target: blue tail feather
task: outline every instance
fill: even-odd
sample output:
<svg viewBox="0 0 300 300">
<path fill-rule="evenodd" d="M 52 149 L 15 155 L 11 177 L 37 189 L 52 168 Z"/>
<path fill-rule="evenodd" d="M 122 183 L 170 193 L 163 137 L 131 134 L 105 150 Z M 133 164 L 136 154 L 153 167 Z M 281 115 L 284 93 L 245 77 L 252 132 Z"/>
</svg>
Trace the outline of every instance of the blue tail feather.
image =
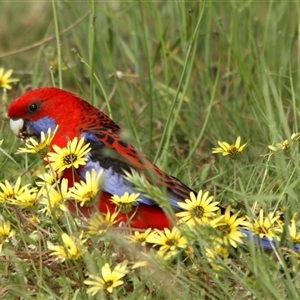
<svg viewBox="0 0 300 300">
<path fill-rule="evenodd" d="M 281 247 L 286 247 L 290 249 L 298 252 L 300 249 L 300 245 L 299 243 L 292 246 L 287 244 L 280 244 L 277 240 L 273 239 L 272 240 L 266 237 L 262 237 L 262 238 L 256 235 L 248 230 L 244 229 L 240 229 L 240 231 L 244 233 L 246 236 L 244 237 L 248 240 L 249 240 L 255 244 L 255 246 L 260 247 L 265 250 L 272 250 L 277 249 Z"/>
</svg>

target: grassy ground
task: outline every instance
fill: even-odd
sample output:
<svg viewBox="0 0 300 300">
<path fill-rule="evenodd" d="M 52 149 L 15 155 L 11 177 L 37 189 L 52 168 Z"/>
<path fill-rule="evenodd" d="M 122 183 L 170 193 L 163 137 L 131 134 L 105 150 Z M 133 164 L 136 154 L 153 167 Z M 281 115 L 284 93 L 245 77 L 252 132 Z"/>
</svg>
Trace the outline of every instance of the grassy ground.
<svg viewBox="0 0 300 300">
<path fill-rule="evenodd" d="M 124 130 L 124 134 L 162 169 L 179 178 L 196 191 L 202 189 L 210 191 L 218 201 L 249 212 L 249 207 L 257 200 L 257 207 L 272 212 L 285 208 L 289 215 L 299 211 L 299 148 L 296 142 L 288 151 L 278 151 L 270 157 L 268 147 L 291 137 L 292 133 L 298 132 L 300 81 L 299 15 L 300 7 L 297 2 L 276 1 L 256 2 L 246 0 L 219 2 L 208 1 L 150 2 L 137 1 L 119 2 L 65 1 L 18 3 L 0 2 L 0 67 L 14 70 L 14 77 L 21 79 L 6 95 L 3 91 L 1 113 L 5 114 L 7 104 L 27 89 L 42 86 L 57 86 L 74 92 L 111 116 Z M 118 299 L 298 299 L 300 284 L 297 259 L 287 260 L 285 250 L 267 253 L 251 247 L 232 252 L 229 258 L 219 260 L 215 270 L 201 254 L 202 246 L 200 242 L 194 249 L 194 258 L 179 257 L 171 262 L 158 262 L 149 255 L 150 267 L 133 271 L 126 277 L 126 283 L 105 296 Z M 136 249 L 124 239 L 120 239 L 118 232 L 93 242 L 96 250 L 84 256 L 83 260 L 61 264 L 52 259 L 44 246 L 48 237 L 39 230 L 23 227 L 22 214 L 5 206 L 1 209 L 4 219 L 9 219 L 17 233 L 11 242 L 4 245 L 0 269 L 0 294 L 4 300 L 22 295 L 26 299 L 89 299 L 83 282 L 88 272 L 97 271 L 106 261 L 115 262 L 120 257 L 133 261 L 141 259 Z M 14 154 L 20 143 L 13 136 L 6 121 L 2 121 L 0 130 L 3 141 L 0 165 L 0 180 L 14 181 L 22 174 L 25 182 L 31 182 L 37 168 L 42 168 L 37 157 Z M 216 147 L 218 140 L 234 143 L 239 135 L 245 144 L 250 139 L 250 144 L 235 161 L 212 153 L 212 147 Z M 60 226 L 73 229 L 75 224 L 69 219 L 66 226 L 50 220 L 42 220 L 39 226 L 50 233 L 52 225 L 58 233 Z M 117 72 L 122 72 L 122 79 L 118 78 Z M 96 297 L 103 298 L 104 292 Z"/>
</svg>

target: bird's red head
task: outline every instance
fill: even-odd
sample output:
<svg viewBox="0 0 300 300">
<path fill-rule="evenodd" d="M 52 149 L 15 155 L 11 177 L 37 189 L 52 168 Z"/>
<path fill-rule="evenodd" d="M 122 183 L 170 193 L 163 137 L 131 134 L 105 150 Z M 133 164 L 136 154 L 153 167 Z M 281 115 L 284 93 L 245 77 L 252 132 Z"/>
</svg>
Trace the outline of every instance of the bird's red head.
<svg viewBox="0 0 300 300">
<path fill-rule="evenodd" d="M 58 124 L 59 127 L 58 133 L 63 134 L 69 139 L 74 137 L 79 134 L 76 130 L 80 121 L 81 103 L 83 100 L 71 93 L 54 87 L 45 87 L 31 90 L 22 95 L 11 103 L 8 109 L 8 116 L 10 119 L 10 126 L 15 135 L 21 138 L 26 138 L 31 136 L 35 136 L 39 139 L 42 131 L 46 132 L 50 127 L 53 131 Z"/>
<path fill-rule="evenodd" d="M 15 100 L 11 103 L 8 109 L 8 117 L 12 119 L 17 119 L 22 118 L 27 120 L 36 121 L 45 116 L 53 117 L 55 119 L 66 113 L 67 112 L 61 108 L 68 106 L 67 102 L 69 102 L 77 98 L 76 96 L 66 91 L 57 88 L 51 87 L 40 88 L 31 90 L 27 92 Z"/>
<path fill-rule="evenodd" d="M 118 125 L 116 124 L 104 114 L 88 103 L 75 95 L 67 91 L 52 87 L 46 87 L 30 90 L 12 102 L 8 109 L 8 116 L 10 119 L 10 126 L 15 135 L 23 139 L 31 136 L 35 136 L 39 139 L 42 131 L 46 132 L 50 127 L 53 131 L 58 124 L 58 129 L 56 136 L 60 138 L 58 142 L 56 138 L 56 144 L 62 146 L 66 141 L 78 136 L 86 130 L 92 130 L 95 128 L 105 127 L 107 123 L 115 130 L 119 129 Z"/>
</svg>

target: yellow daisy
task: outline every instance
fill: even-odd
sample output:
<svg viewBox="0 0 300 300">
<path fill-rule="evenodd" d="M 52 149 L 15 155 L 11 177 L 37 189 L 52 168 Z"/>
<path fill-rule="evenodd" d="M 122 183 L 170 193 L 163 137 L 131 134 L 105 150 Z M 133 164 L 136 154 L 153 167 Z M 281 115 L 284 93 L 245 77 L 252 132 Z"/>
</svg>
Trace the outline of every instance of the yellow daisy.
<svg viewBox="0 0 300 300">
<path fill-rule="evenodd" d="M 220 271 L 222 271 L 223 270 L 225 266 L 222 263 L 224 260 L 228 258 L 229 254 L 228 248 L 223 246 L 218 243 L 214 243 L 211 247 L 205 247 L 205 251 L 206 257 L 213 270 Z M 218 276 L 218 274 L 215 274 L 215 276 Z"/>
<path fill-rule="evenodd" d="M 285 151 L 289 149 L 290 149 L 291 145 L 296 142 L 299 141 L 300 137 L 300 133 L 299 132 L 297 133 L 293 133 L 290 139 L 290 141 L 286 139 L 276 144 L 276 146 L 270 145 L 267 147 L 274 152 L 278 151 L 280 150 Z"/>
<path fill-rule="evenodd" d="M 0 221 L 0 251 L 1 253 L 4 243 L 8 243 L 10 238 L 15 234 L 15 231 L 10 228 L 11 227 L 11 223 L 8 221 L 5 222 L 2 218 Z"/>
<path fill-rule="evenodd" d="M 173 257 L 183 250 L 187 248 L 188 244 L 186 239 L 178 229 L 179 228 L 173 227 L 171 231 L 167 228 L 166 228 L 162 231 L 156 229 L 156 230 L 147 236 L 146 241 L 148 243 L 154 244 L 153 247 L 159 247 L 157 254 L 166 259 L 172 258 Z"/>
<path fill-rule="evenodd" d="M 116 195 L 113 195 L 110 200 L 113 203 L 119 208 L 121 212 L 125 213 L 129 213 L 131 211 L 133 203 L 137 201 L 140 194 L 138 193 L 134 193 L 130 194 L 127 192 L 125 192 L 123 196 L 120 197 Z"/>
<path fill-rule="evenodd" d="M 13 87 L 9 84 L 11 83 L 20 81 L 19 80 L 18 78 L 10 78 L 14 70 L 10 69 L 5 72 L 4 69 L 5 68 L 0 68 L 0 88 L 10 89 Z"/>
<path fill-rule="evenodd" d="M 89 143 L 84 145 L 84 138 L 80 138 L 79 142 L 77 136 L 73 140 L 68 142 L 66 147 L 62 148 L 58 147 L 57 145 L 53 145 L 54 152 L 49 152 L 45 160 L 50 163 L 49 167 L 55 171 L 60 172 L 68 168 L 73 168 L 71 167 L 77 168 L 81 165 L 85 165 L 87 160 L 85 156 L 91 149 L 89 147 Z"/>
<path fill-rule="evenodd" d="M 116 219 L 118 215 L 116 212 L 112 214 L 109 211 L 105 214 L 101 213 L 97 213 L 88 219 L 88 234 L 93 235 L 101 235 L 108 231 L 118 220 L 116 220 Z"/>
<path fill-rule="evenodd" d="M 66 260 L 77 260 L 81 258 L 83 254 L 84 250 L 83 245 L 86 241 L 86 239 L 82 239 L 82 233 L 79 238 L 72 237 L 65 233 L 61 234 L 62 245 L 54 245 L 50 242 L 48 240 L 47 245 L 47 246 L 49 250 L 54 251 L 49 255 L 53 256 L 57 256 L 56 257 L 57 260 L 63 262 Z"/>
<path fill-rule="evenodd" d="M 251 222 L 251 220 L 248 216 L 247 218 L 250 222 L 249 227 L 250 230 L 261 238 L 265 237 L 271 240 L 275 238 L 276 239 L 278 239 L 278 233 L 279 235 L 282 231 L 282 227 L 278 222 L 278 218 L 279 220 L 280 216 L 274 216 L 273 212 L 269 213 L 265 218 L 263 209 L 260 209 L 259 218 L 254 218 L 253 222 Z"/>
<path fill-rule="evenodd" d="M 127 268 L 127 262 L 123 262 L 123 263 L 116 265 L 114 269 L 112 270 L 108 263 L 104 263 L 106 264 L 101 268 L 101 277 L 99 276 L 90 274 L 88 279 L 84 281 L 85 284 L 91 286 L 87 289 L 87 293 L 92 295 L 92 296 L 96 295 L 100 290 L 108 291 L 106 292 L 112 293 L 114 288 L 118 287 L 124 283 L 123 280 L 119 280 L 122 278 L 130 271 Z"/>
<path fill-rule="evenodd" d="M 46 208 L 42 210 L 46 210 L 49 214 L 55 213 L 58 218 L 60 213 L 59 209 L 60 210 L 64 211 L 68 211 L 68 210 L 65 203 L 68 198 L 68 180 L 65 178 L 63 178 L 59 186 L 45 186 L 43 190 L 42 189 L 43 197 L 41 201 L 41 202 L 45 207 Z"/>
<path fill-rule="evenodd" d="M 296 244 L 300 242 L 300 232 L 297 232 L 296 224 L 294 219 L 293 218 L 288 226 L 289 238 L 292 242 L 292 243 Z"/>
<path fill-rule="evenodd" d="M 24 214 L 23 213 L 23 217 L 26 222 L 22 224 L 25 226 L 25 227 L 31 230 L 35 229 L 38 225 L 40 222 L 40 220 L 34 212 L 33 214 L 29 212 L 29 214 L 27 213 L 26 215 Z"/>
<path fill-rule="evenodd" d="M 0 202 L 4 202 L 8 204 L 15 205 L 20 205 L 23 201 L 24 206 L 33 206 L 35 203 L 35 201 L 37 190 L 36 188 L 29 188 L 30 184 L 27 184 L 23 186 L 21 186 L 21 177 L 19 177 L 14 185 L 11 185 L 6 179 L 4 183 L 0 182 Z M 26 202 L 29 205 L 25 205 Z M 30 202 L 29 198 L 31 198 Z"/>
<path fill-rule="evenodd" d="M 58 72 L 59 68 L 58 60 L 55 58 L 53 59 L 48 61 L 48 64 L 53 72 L 56 74 Z M 68 68 L 65 62 L 63 61 L 62 60 L 60 69 L 63 71 L 69 70 L 68 69 Z"/>
<path fill-rule="evenodd" d="M 230 205 L 226 208 L 225 213 L 221 218 L 217 218 L 216 225 L 215 223 L 213 227 L 220 233 L 221 237 L 216 239 L 216 241 L 220 242 L 222 244 L 226 245 L 230 245 L 236 248 L 237 248 L 238 244 L 242 244 L 243 243 L 243 239 L 242 239 L 245 235 L 245 234 L 238 230 L 241 228 L 247 228 L 250 226 L 249 222 L 245 222 L 245 217 L 239 217 L 238 219 L 238 213 L 231 215 L 231 207 Z M 215 220 L 210 221 L 213 223 L 214 221 Z"/>
<path fill-rule="evenodd" d="M 151 234 L 151 228 L 148 228 L 147 230 L 143 232 L 135 231 L 133 235 L 128 236 L 128 239 L 133 243 L 137 243 L 141 245 L 141 246 L 145 246 L 147 242 L 147 237 L 148 239 L 149 234 Z"/>
<path fill-rule="evenodd" d="M 185 199 L 185 202 L 178 202 L 178 204 L 184 211 L 177 213 L 176 212 L 176 216 L 180 218 L 179 223 L 183 222 L 192 227 L 198 224 L 204 223 L 208 223 L 209 218 L 214 217 L 216 212 L 219 208 L 218 206 L 219 202 L 213 201 L 214 197 L 212 196 L 209 197 L 209 192 L 204 193 L 200 190 L 196 197 L 192 191 L 190 194 L 190 199 Z"/>
<path fill-rule="evenodd" d="M 40 200 L 40 196 L 41 194 L 39 193 L 37 188 L 33 188 L 29 189 L 25 189 L 24 193 L 15 197 L 15 201 L 12 203 L 15 205 L 24 208 L 28 208 L 33 207 L 39 204 Z"/>
<path fill-rule="evenodd" d="M 293 262 L 289 264 L 289 265 L 292 269 L 293 271 L 298 273 L 299 272 L 300 260 L 300 253 L 297 251 L 289 250 L 288 255 L 286 255 L 290 258 L 292 258 L 291 262 Z M 295 260 L 296 263 L 294 263 Z"/>
<path fill-rule="evenodd" d="M 206 256 L 210 262 L 211 262 L 217 259 L 217 257 L 222 258 L 226 258 L 229 256 L 229 252 L 227 247 L 225 247 L 222 245 L 218 243 L 212 243 L 214 244 L 210 247 L 205 247 L 205 250 Z"/>
<path fill-rule="evenodd" d="M 57 131 L 58 127 L 57 125 L 55 129 L 52 133 L 51 128 L 48 129 L 47 133 L 41 132 L 41 140 L 38 142 L 35 138 L 31 137 L 25 140 L 25 144 L 26 148 L 19 148 L 16 153 L 18 154 L 23 153 L 36 153 L 41 155 L 45 155 L 48 153 L 50 144 Z"/>
<path fill-rule="evenodd" d="M 234 158 L 240 153 L 244 150 L 244 149 L 249 143 L 249 141 L 241 146 L 241 137 L 239 136 L 236 140 L 235 144 L 233 144 L 231 145 L 226 142 L 224 142 L 218 141 L 218 145 L 221 147 L 214 148 L 212 149 L 212 153 L 222 153 L 223 156 L 229 155 L 230 156 L 233 158 Z"/>
<path fill-rule="evenodd" d="M 86 172 L 86 179 L 85 181 L 75 182 L 73 187 L 69 189 L 69 197 L 74 200 L 80 203 L 80 207 L 86 204 L 87 203 L 92 203 L 94 199 L 98 193 L 100 189 L 101 185 L 102 174 L 103 172 L 101 171 L 97 173 L 95 169 L 92 169 L 91 172 Z"/>
<path fill-rule="evenodd" d="M 59 175 L 62 175 L 62 173 L 56 174 L 53 170 L 49 169 L 46 170 L 48 171 L 42 174 L 37 175 L 37 177 L 41 179 L 41 181 L 37 181 L 35 182 L 38 187 L 42 188 L 46 186 L 54 186 L 58 184 L 60 179 Z"/>
<path fill-rule="evenodd" d="M 285 141 L 281 141 L 281 142 L 276 144 L 276 146 L 269 145 L 268 148 L 273 151 L 275 152 L 279 150 L 287 150 L 289 149 L 291 145 L 289 141 L 287 140 L 283 140 Z"/>
</svg>

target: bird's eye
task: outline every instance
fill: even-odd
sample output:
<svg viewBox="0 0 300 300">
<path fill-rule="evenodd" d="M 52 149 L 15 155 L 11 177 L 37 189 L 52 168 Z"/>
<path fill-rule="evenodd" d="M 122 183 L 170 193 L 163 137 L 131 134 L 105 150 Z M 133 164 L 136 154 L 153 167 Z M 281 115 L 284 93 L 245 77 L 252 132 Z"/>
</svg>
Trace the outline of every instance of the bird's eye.
<svg viewBox="0 0 300 300">
<path fill-rule="evenodd" d="M 38 103 L 33 103 L 31 104 L 30 104 L 28 108 L 29 108 L 29 112 L 32 113 L 37 111 L 39 106 Z"/>
</svg>

